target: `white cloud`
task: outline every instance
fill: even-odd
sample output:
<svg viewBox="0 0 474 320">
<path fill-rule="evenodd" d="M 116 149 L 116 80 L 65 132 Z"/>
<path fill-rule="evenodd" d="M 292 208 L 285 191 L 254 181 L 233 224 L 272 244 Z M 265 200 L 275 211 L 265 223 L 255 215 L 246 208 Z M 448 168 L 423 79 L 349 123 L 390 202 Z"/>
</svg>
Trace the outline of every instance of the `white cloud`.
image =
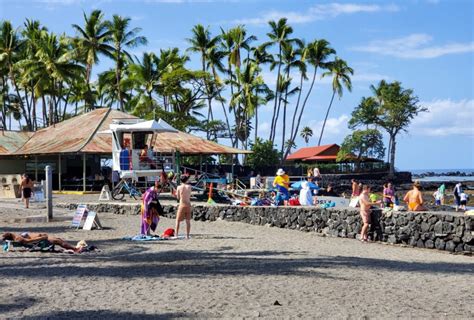
<svg viewBox="0 0 474 320">
<path fill-rule="evenodd" d="M 372 41 L 365 45 L 354 47 L 351 49 L 355 51 L 374 53 L 402 58 L 414 58 L 423 59 L 434 58 L 450 54 L 454 54 L 465 53 L 474 51 L 474 42 L 466 43 L 451 43 L 435 46 L 429 46 L 433 39 L 432 36 L 425 34 L 412 34 L 405 37 L 385 40 L 378 40 Z"/>
<path fill-rule="evenodd" d="M 343 114 L 338 117 L 334 118 L 328 118 L 325 127 L 321 144 L 337 143 L 340 144 L 346 135 L 347 135 L 351 132 L 347 126 L 350 116 L 346 114 Z M 323 120 L 310 120 L 307 125 L 313 130 L 313 135 L 312 139 L 317 139 L 314 141 L 318 142 L 323 122 Z M 323 110 L 321 113 L 321 117 L 324 117 L 324 112 L 327 110 Z"/>
<path fill-rule="evenodd" d="M 264 122 L 258 125 L 258 136 L 260 137 L 264 137 L 264 141 L 265 140 L 267 139 L 270 132 L 270 123 L 268 122 Z"/>
<path fill-rule="evenodd" d="M 265 24 L 271 20 L 277 20 L 281 18 L 286 17 L 289 23 L 294 24 L 309 23 L 318 20 L 322 20 L 336 17 L 340 15 L 344 15 L 360 13 L 372 13 L 385 11 L 392 12 L 399 10 L 398 6 L 394 5 L 361 4 L 352 3 L 332 3 L 328 4 L 318 4 L 311 7 L 307 10 L 303 12 L 289 11 L 284 12 L 275 10 L 264 13 L 259 17 L 253 18 L 244 18 L 231 21 L 233 23 L 252 25 L 258 25 Z"/>
<path fill-rule="evenodd" d="M 413 120 L 412 124 L 409 128 L 410 132 L 427 136 L 447 136 L 456 135 L 474 137 L 474 100 L 467 100 L 467 99 L 456 101 L 449 99 L 442 100 L 438 99 L 437 100 L 421 102 L 419 103 L 426 107 L 429 112 L 421 113 Z"/>
</svg>

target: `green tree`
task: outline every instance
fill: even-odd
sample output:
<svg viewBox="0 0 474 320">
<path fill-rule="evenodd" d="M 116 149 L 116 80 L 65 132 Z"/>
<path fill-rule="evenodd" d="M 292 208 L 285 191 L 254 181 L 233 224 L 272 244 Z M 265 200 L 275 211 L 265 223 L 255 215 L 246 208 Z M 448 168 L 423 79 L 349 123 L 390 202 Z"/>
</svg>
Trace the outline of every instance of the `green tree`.
<svg viewBox="0 0 474 320">
<path fill-rule="evenodd" d="M 136 28 L 130 29 L 130 23 L 131 19 L 127 17 L 122 17 L 118 15 L 113 15 L 112 21 L 107 22 L 107 28 L 109 29 L 114 49 L 113 55 L 116 63 L 115 70 L 115 76 L 116 80 L 115 84 L 121 112 L 124 112 L 124 97 L 121 85 L 122 73 L 126 62 L 132 61 L 132 58 L 129 52 L 124 49 L 129 48 L 133 48 L 142 45 L 146 45 L 147 41 L 146 37 L 138 35 L 142 28 Z"/>
<path fill-rule="evenodd" d="M 99 62 L 99 55 L 104 55 L 114 60 L 114 48 L 110 45 L 112 32 L 108 28 L 108 23 L 104 19 L 103 13 L 99 10 L 93 10 L 88 17 L 85 13 L 83 13 L 84 23 L 84 28 L 83 28 L 76 24 L 71 25 L 75 29 L 77 36 L 73 40 L 74 47 L 76 48 L 78 60 L 85 64 L 86 71 L 85 80 L 87 87 L 87 91 L 86 98 L 90 98 L 91 96 L 90 79 L 93 66 Z M 86 104 L 92 109 L 94 102 L 89 99 L 86 99 Z"/>
<path fill-rule="evenodd" d="M 277 58 L 275 63 L 278 67 L 277 72 L 277 80 L 275 90 L 275 95 L 274 108 L 272 116 L 272 120 L 269 140 L 274 141 L 275 129 L 276 125 L 275 125 L 277 114 L 277 104 L 279 100 L 279 92 L 278 90 L 280 86 L 279 82 L 281 78 L 282 57 L 282 52 L 284 44 L 288 44 L 294 42 L 294 39 L 290 39 L 289 37 L 293 32 L 292 27 L 287 24 L 287 18 L 281 18 L 276 22 L 272 20 L 268 23 L 271 29 L 271 30 L 267 35 L 270 40 L 262 45 L 262 48 L 265 50 L 270 47 L 274 45 L 278 46 L 278 51 Z"/>
<path fill-rule="evenodd" d="M 257 138 L 255 142 L 251 144 L 251 150 L 254 152 L 246 157 L 246 164 L 257 170 L 264 167 L 276 165 L 280 162 L 280 154 L 273 144 L 270 140 L 264 141 L 260 138 Z"/>
<path fill-rule="evenodd" d="M 320 146 L 324 131 L 327 120 L 336 92 L 340 100 L 343 94 L 343 86 L 347 88 L 348 92 L 352 90 L 352 85 L 350 76 L 354 73 L 353 69 L 349 67 L 345 61 L 337 57 L 336 57 L 334 62 L 331 63 L 328 71 L 322 74 L 323 77 L 331 75 L 333 76 L 332 82 L 332 86 L 333 92 L 325 117 L 323 124 L 318 142 L 318 146 Z"/>
<path fill-rule="evenodd" d="M 309 138 L 313 136 L 313 132 L 311 128 L 306 126 L 307 127 L 302 128 L 300 135 L 304 140 L 306 144 L 308 146 Z"/>
<path fill-rule="evenodd" d="M 319 39 L 321 40 L 316 40 L 308 44 L 306 51 L 306 62 L 313 66 L 314 70 L 313 75 L 310 86 L 306 94 L 300 109 L 297 121 L 291 139 L 293 141 L 295 140 L 299 129 L 300 122 L 306 106 L 308 99 L 310 96 L 315 83 L 317 72 L 319 68 L 323 69 L 327 69 L 330 64 L 329 60 L 333 54 L 337 53 L 330 45 L 328 41 L 324 39 Z M 285 154 L 285 158 L 289 152 L 288 150 Z"/>
<path fill-rule="evenodd" d="M 420 113 L 428 110 L 418 104 L 419 100 L 414 94 L 413 89 L 404 89 L 401 85 L 401 83 L 396 81 L 391 83 L 381 80 L 377 86 L 370 86 L 375 97 L 369 98 L 363 98 L 362 102 L 352 113 L 352 117 L 349 123 L 351 129 L 353 129 L 362 125 L 366 126 L 372 124 L 385 130 L 389 136 L 390 168 L 390 174 L 394 176 L 395 168 L 396 138 L 401 132 L 407 132 L 411 121 Z"/>
<path fill-rule="evenodd" d="M 380 159 L 384 157 L 385 149 L 382 138 L 382 134 L 376 129 L 368 129 L 364 130 L 357 130 L 345 137 L 337 156 L 337 162 L 354 159 L 356 163 L 357 171 L 359 171 L 361 161 L 365 158 L 371 158 Z"/>
</svg>

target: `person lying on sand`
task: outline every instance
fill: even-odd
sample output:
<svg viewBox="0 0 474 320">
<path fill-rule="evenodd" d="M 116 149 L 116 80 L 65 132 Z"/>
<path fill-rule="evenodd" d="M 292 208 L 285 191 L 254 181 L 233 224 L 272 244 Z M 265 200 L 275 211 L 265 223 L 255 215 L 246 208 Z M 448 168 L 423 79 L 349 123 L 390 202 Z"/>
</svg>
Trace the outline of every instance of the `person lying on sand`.
<svg viewBox="0 0 474 320">
<path fill-rule="evenodd" d="M 6 232 L 1 235 L 3 241 L 12 241 L 17 242 L 21 244 L 26 245 L 36 244 L 42 241 L 47 241 L 51 245 L 57 245 L 67 250 L 71 250 L 78 253 L 83 250 L 83 246 L 75 247 L 63 240 L 63 239 L 51 236 L 45 233 L 32 233 L 24 232 L 19 235 L 14 233 Z"/>
<path fill-rule="evenodd" d="M 415 182 L 412 190 L 408 191 L 403 200 L 407 203 L 409 212 L 410 211 L 427 211 L 427 210 L 423 205 L 423 200 L 422 195 L 420 191 L 421 186 L 419 182 Z"/>
</svg>

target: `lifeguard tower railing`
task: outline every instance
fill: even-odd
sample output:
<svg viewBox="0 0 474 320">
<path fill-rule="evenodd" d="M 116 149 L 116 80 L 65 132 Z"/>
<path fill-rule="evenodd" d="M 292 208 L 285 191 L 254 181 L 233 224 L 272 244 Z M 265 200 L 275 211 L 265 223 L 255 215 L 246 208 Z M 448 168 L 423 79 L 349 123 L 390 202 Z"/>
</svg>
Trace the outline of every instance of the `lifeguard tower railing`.
<svg viewBox="0 0 474 320">
<path fill-rule="evenodd" d="M 119 172 L 120 178 L 127 179 L 138 180 L 139 177 L 159 177 L 163 171 L 167 172 L 173 170 L 175 166 L 174 153 L 163 154 L 155 152 L 153 148 L 156 142 L 158 132 L 173 132 L 178 131 L 163 121 L 144 121 L 140 119 L 114 119 L 110 126 L 110 130 L 112 134 L 112 150 L 113 170 Z"/>
</svg>

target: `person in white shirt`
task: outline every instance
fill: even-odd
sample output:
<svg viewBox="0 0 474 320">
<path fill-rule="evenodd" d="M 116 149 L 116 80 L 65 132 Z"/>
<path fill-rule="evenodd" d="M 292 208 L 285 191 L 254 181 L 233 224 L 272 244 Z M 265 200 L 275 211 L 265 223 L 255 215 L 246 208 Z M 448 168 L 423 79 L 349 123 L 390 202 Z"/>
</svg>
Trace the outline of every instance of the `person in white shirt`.
<svg viewBox="0 0 474 320">
<path fill-rule="evenodd" d="M 299 197 L 299 201 L 301 206 L 311 206 L 313 202 L 312 196 L 310 188 L 308 184 L 308 182 L 304 181 L 301 184 L 302 189 L 300 190 Z"/>
</svg>

